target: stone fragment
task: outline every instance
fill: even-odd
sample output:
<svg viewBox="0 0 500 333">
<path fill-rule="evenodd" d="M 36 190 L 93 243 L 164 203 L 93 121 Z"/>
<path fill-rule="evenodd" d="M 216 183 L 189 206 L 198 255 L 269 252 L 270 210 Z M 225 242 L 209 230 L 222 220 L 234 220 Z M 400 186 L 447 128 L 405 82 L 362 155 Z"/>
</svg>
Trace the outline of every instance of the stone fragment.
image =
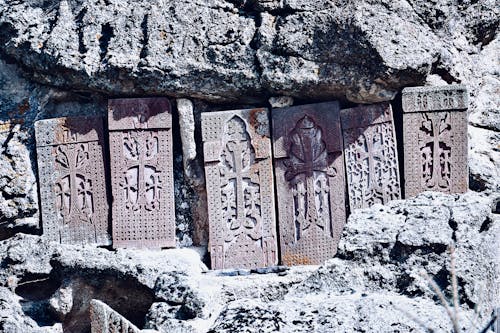
<svg viewBox="0 0 500 333">
<path fill-rule="evenodd" d="M 142 331 L 134 325 L 124 317 L 104 303 L 98 300 L 92 299 L 90 307 L 91 333 L 139 333 Z"/>
<path fill-rule="evenodd" d="M 438 191 L 448 193 L 459 193 L 466 192 L 468 188 L 468 177 L 467 154 L 468 147 L 467 124 L 468 93 L 466 87 L 461 85 L 449 85 L 451 86 L 405 88 L 402 93 L 404 146 L 404 158 L 405 196 L 410 197 L 427 190 Z"/>
<path fill-rule="evenodd" d="M 289 96 L 279 96 L 277 97 L 270 97 L 268 101 L 270 104 L 272 108 L 279 108 L 291 106 L 293 105 L 294 101 L 293 97 Z"/>
<path fill-rule="evenodd" d="M 204 154 L 209 212 L 209 247 L 211 254 L 212 269 L 235 268 L 254 268 L 275 265 L 277 260 L 273 180 L 268 109 L 253 109 L 202 113 L 202 136 L 204 144 Z"/>
<path fill-rule="evenodd" d="M 41 208 L 43 231 L 44 236 L 51 240 L 63 243 L 81 244 L 90 243 L 100 245 L 110 245 L 110 239 L 108 229 L 108 204 L 105 177 L 105 169 L 106 159 L 103 146 L 104 141 L 102 117 L 68 117 L 42 120 L 35 123 L 40 190 Z"/>
<path fill-rule="evenodd" d="M 339 239 L 346 219 L 345 204 L 345 182 L 339 109 L 338 102 L 331 102 L 278 109 L 272 110 L 274 154 L 279 220 L 280 241 L 282 260 L 284 265 L 305 264 L 319 264 L 335 255 Z"/>
<path fill-rule="evenodd" d="M 396 137 L 394 127 L 392 109 L 390 103 L 382 103 L 341 110 L 341 119 L 347 179 L 350 209 L 366 208 L 378 203 L 384 204 L 391 200 L 400 199 L 400 187 Z"/>
<path fill-rule="evenodd" d="M 109 129 L 113 201 L 112 212 L 113 247 L 140 247 L 152 248 L 175 247 L 175 228 L 172 143 L 171 124 L 171 107 L 167 98 L 138 98 L 136 99 L 115 99 L 109 101 L 108 125 Z"/>
</svg>

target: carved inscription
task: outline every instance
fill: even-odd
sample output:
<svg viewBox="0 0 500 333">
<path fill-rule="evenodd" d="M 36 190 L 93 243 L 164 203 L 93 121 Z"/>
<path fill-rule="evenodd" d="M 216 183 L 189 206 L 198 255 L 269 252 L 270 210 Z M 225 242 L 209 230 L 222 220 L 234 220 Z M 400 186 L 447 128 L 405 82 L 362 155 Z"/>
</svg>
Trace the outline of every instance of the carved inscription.
<svg viewBox="0 0 500 333">
<path fill-rule="evenodd" d="M 341 232 L 345 222 L 345 183 L 338 102 L 332 102 L 277 109 L 272 110 L 275 167 L 278 195 L 280 242 L 283 263 L 287 265 L 302 264 L 319 264 L 335 255 Z"/>
<path fill-rule="evenodd" d="M 169 100 L 163 98 L 143 98 L 139 99 L 117 99 L 109 101 L 109 129 L 111 160 L 113 203 L 112 214 L 113 247 L 143 247 L 154 248 L 175 246 L 175 222 L 173 192 L 173 172 L 171 126 L 171 112 Z"/>
<path fill-rule="evenodd" d="M 400 199 L 400 188 L 396 141 L 391 106 L 386 103 L 367 106 L 361 106 L 350 109 L 341 110 L 341 117 L 344 142 L 344 148 L 349 198 L 350 209 L 365 208 L 377 203 L 384 204 L 391 200 Z"/>
<path fill-rule="evenodd" d="M 73 118 L 60 118 L 38 121 L 35 125 L 39 174 L 43 232 L 49 239 L 63 243 L 109 245 L 110 241 L 108 230 L 108 205 L 105 182 L 105 156 L 103 146 L 103 130 L 102 119 L 97 117 L 77 117 Z"/>
<path fill-rule="evenodd" d="M 269 123 L 266 109 L 232 111 L 210 112 L 202 113 L 202 130 L 209 211 L 211 263 L 213 269 L 232 268 L 255 268 L 277 264 L 276 247 L 273 182 L 270 154 Z"/>
<path fill-rule="evenodd" d="M 468 147 L 467 138 L 467 89 L 462 86 L 446 86 L 444 87 L 425 87 L 407 88 L 403 90 L 404 155 L 405 192 L 406 197 L 410 197 L 427 190 L 437 191 L 449 193 L 458 193 L 467 191 L 468 185 L 467 151 Z"/>
<path fill-rule="evenodd" d="M 142 331 L 124 317 L 103 302 L 93 299 L 95 300 L 91 300 L 90 309 L 91 333 L 138 333 Z"/>
</svg>

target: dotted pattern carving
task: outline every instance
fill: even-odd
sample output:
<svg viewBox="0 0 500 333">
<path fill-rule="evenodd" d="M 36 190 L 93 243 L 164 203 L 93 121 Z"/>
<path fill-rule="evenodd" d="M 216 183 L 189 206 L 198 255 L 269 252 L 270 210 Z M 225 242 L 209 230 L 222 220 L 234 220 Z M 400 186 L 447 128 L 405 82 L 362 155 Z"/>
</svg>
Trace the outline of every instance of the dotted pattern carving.
<svg viewBox="0 0 500 333">
<path fill-rule="evenodd" d="M 100 301 L 92 299 L 90 309 L 91 333 L 139 333 L 142 331 L 134 325 L 129 321 L 117 312 L 104 303 Z"/>
<path fill-rule="evenodd" d="M 400 199 L 400 192 L 399 171 L 397 155 L 397 148 L 391 106 L 387 103 L 377 105 L 361 106 L 356 108 L 341 110 L 341 116 L 344 140 L 344 147 L 350 210 L 369 207 L 377 203 L 384 204 L 391 200 Z"/>
<path fill-rule="evenodd" d="M 170 105 L 168 100 L 162 99 L 130 99 L 110 100 L 109 105 L 110 142 L 113 202 L 113 247 L 143 247 L 154 248 L 175 246 L 175 224 L 173 194 L 172 143 L 170 125 Z M 159 119 L 160 114 L 163 118 Z"/>
<path fill-rule="evenodd" d="M 413 196 L 421 192 L 428 190 L 450 193 L 459 193 L 467 191 L 468 185 L 467 150 L 468 146 L 467 139 L 467 90 L 462 86 L 448 86 L 444 87 L 430 87 L 406 88 L 403 92 L 404 129 L 405 183 L 405 197 Z"/>
<path fill-rule="evenodd" d="M 302 264 L 319 264 L 335 255 L 340 234 L 345 223 L 345 214 L 344 189 L 345 183 L 342 150 L 342 142 L 338 104 L 334 102 L 273 110 L 273 136 L 275 156 L 275 170 L 278 192 L 279 222 L 282 258 L 283 263 L 287 265 Z M 325 129 L 324 124 L 328 124 L 328 130 Z"/>
<path fill-rule="evenodd" d="M 276 264 L 276 243 L 274 222 L 273 181 L 270 157 L 270 146 L 267 110 L 263 109 L 202 113 L 202 124 L 209 210 L 211 260 L 213 269 L 232 268 L 251 268 L 262 267 Z M 261 136 L 256 131 L 262 132 L 263 125 L 266 129 Z"/>
<path fill-rule="evenodd" d="M 37 148 L 42 214 L 43 231 L 45 236 L 52 240 L 63 243 L 108 245 L 110 241 L 108 230 L 108 208 L 105 181 L 102 122 L 102 118 L 58 118 L 36 122 L 36 130 Z"/>
</svg>

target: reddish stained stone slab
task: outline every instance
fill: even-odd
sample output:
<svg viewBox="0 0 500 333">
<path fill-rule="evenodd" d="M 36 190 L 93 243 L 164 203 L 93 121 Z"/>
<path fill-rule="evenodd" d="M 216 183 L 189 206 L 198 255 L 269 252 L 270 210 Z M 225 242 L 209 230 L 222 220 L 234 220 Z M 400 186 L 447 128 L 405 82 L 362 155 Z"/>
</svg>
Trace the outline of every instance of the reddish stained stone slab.
<svg viewBox="0 0 500 333">
<path fill-rule="evenodd" d="M 403 113 L 405 197 L 410 197 L 427 190 L 438 191 L 448 193 L 459 193 L 466 192 L 468 188 L 468 173 L 467 154 L 468 148 L 467 125 L 467 115 L 468 95 L 466 87 L 461 85 L 451 85 L 439 87 L 420 87 L 404 88 L 402 95 Z"/>
<path fill-rule="evenodd" d="M 391 200 L 401 199 L 396 140 L 391 107 L 389 103 L 382 103 L 373 105 L 359 106 L 354 108 L 341 110 L 341 118 L 344 143 L 344 150 L 349 199 L 350 210 L 369 207 L 376 203 L 384 204 Z"/>
<path fill-rule="evenodd" d="M 346 219 L 345 204 L 345 182 L 342 137 L 340 123 L 339 106 L 337 102 L 329 102 L 276 109 L 272 109 L 275 175 L 277 184 L 280 242 L 282 261 L 285 265 L 306 264 L 320 264 L 336 254 L 338 242 Z"/>
<path fill-rule="evenodd" d="M 110 240 L 108 222 L 108 204 L 105 177 L 105 167 L 106 161 L 103 145 L 103 123 L 100 117 L 69 117 L 36 121 L 35 125 L 42 222 L 44 236 L 51 240 L 71 244 L 85 244 L 110 245 Z"/>
<path fill-rule="evenodd" d="M 137 98 L 135 99 L 118 99 L 110 100 L 108 104 L 108 122 L 110 147 L 113 203 L 112 208 L 112 234 L 114 247 L 158 248 L 165 247 L 175 247 L 175 222 L 173 178 L 173 165 L 171 123 L 171 107 L 167 98 Z"/>
<path fill-rule="evenodd" d="M 269 135 L 268 109 L 251 109 L 245 110 L 210 112 L 202 113 L 202 131 L 209 212 L 209 246 L 211 257 L 212 269 L 235 268 L 254 268 L 275 265 L 277 261 L 277 253 L 271 149 Z"/>
</svg>

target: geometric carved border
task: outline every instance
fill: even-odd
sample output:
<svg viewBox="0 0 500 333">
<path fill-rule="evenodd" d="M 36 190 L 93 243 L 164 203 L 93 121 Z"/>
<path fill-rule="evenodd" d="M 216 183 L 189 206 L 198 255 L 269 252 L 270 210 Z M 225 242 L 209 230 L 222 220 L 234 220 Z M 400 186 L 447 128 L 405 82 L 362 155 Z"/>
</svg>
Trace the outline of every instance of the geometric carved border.
<svg viewBox="0 0 500 333">
<path fill-rule="evenodd" d="M 404 156 L 405 196 L 410 197 L 427 190 L 449 193 L 459 193 L 466 192 L 468 188 L 468 164 L 467 107 L 468 95 L 467 90 L 462 84 L 442 87 L 416 87 L 404 89 L 402 99 L 403 108 Z"/>
</svg>

